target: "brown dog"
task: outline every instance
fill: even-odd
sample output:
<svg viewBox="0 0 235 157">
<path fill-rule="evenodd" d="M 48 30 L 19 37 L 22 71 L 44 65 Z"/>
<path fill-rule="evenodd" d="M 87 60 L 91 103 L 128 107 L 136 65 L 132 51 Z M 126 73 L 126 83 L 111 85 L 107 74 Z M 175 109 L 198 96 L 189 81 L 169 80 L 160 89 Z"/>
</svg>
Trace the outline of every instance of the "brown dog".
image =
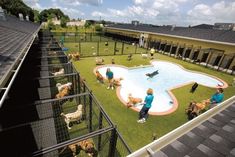
<svg viewBox="0 0 235 157">
<path fill-rule="evenodd" d="M 70 91 L 70 88 L 69 87 L 65 87 L 64 89 L 63 87 L 63 90 L 59 92 L 56 96 L 56 98 L 62 98 L 69 95 Z"/>
<path fill-rule="evenodd" d="M 79 142 L 69 145 L 61 150 L 59 153 L 60 154 L 62 154 L 67 148 L 70 149 L 73 155 L 73 157 L 76 157 L 78 151 L 81 150 L 86 151 L 84 152 L 88 154 L 87 155 L 91 157 L 95 157 L 97 154 L 97 152 L 94 146 L 94 144 L 92 140 L 90 139 L 86 139 L 88 140 L 84 140 L 80 142 Z"/>
<path fill-rule="evenodd" d="M 143 100 L 140 98 L 136 98 L 132 97 L 132 94 L 130 94 L 128 95 L 128 99 L 127 106 L 128 108 L 133 106 L 134 105 L 138 103 L 141 103 Z"/>
<path fill-rule="evenodd" d="M 84 150 L 88 155 L 89 156 L 93 157 L 94 156 L 96 155 L 95 151 L 96 152 L 93 141 L 90 139 L 86 139 L 88 140 L 84 140 L 78 143 L 82 150 Z"/>
<path fill-rule="evenodd" d="M 121 86 L 121 82 L 120 81 L 124 79 L 121 77 L 119 78 L 117 78 L 113 79 L 113 82 L 115 86 Z"/>
<path fill-rule="evenodd" d="M 78 60 L 80 59 L 80 53 L 76 52 L 74 52 L 69 54 L 68 55 L 69 59 Z"/>
</svg>

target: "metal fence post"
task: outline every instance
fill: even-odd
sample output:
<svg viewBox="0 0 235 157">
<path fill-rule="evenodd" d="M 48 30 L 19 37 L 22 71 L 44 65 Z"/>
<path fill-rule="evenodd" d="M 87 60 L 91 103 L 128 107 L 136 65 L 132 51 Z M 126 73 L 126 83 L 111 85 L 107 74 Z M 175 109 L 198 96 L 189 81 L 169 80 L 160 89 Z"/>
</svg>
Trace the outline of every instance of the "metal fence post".
<svg viewBox="0 0 235 157">
<path fill-rule="evenodd" d="M 137 52 L 137 44 L 135 44 L 135 55 Z"/>
<path fill-rule="evenodd" d="M 109 148 L 109 155 L 107 156 L 112 157 L 116 156 L 115 155 L 116 146 L 117 142 L 117 136 L 118 138 L 117 134 L 116 127 L 115 125 L 114 128 L 111 133 L 110 141 Z"/>
<path fill-rule="evenodd" d="M 102 121 L 103 123 L 103 114 L 101 110 L 100 112 L 99 115 L 100 113 L 99 118 L 99 129 L 102 129 L 103 125 Z M 102 150 L 101 149 L 101 140 L 102 142 L 101 137 L 102 137 L 99 133 L 98 140 L 98 151 Z"/>
<path fill-rule="evenodd" d="M 114 47 L 114 55 L 116 55 L 116 50 L 117 42 L 115 40 Z"/>
<path fill-rule="evenodd" d="M 122 51 L 121 52 L 123 56 L 124 46 L 124 42 L 122 42 Z"/>
<path fill-rule="evenodd" d="M 79 50 L 80 54 L 82 54 L 81 49 L 81 42 L 79 40 Z"/>
<path fill-rule="evenodd" d="M 99 56 L 99 40 L 97 43 L 97 56 Z"/>
<path fill-rule="evenodd" d="M 89 132 L 92 132 L 92 95 L 91 97 L 92 91 L 89 95 Z"/>
</svg>

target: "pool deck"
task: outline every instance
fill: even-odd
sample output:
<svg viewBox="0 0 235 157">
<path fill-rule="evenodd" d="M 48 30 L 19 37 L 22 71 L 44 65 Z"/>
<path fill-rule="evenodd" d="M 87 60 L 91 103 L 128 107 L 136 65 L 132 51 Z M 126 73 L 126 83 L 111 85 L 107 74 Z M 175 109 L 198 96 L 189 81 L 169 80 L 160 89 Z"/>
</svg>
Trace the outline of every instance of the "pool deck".
<svg viewBox="0 0 235 157">
<path fill-rule="evenodd" d="M 129 68 L 125 66 L 121 65 L 114 64 L 110 64 L 100 65 L 94 68 L 93 72 L 96 74 L 95 72 L 100 68 L 107 67 L 119 67 L 124 68 L 129 70 L 135 68 L 140 68 L 153 66 L 152 63 L 157 61 L 166 62 L 170 63 L 175 64 L 180 67 L 186 71 L 194 73 L 197 73 L 209 76 L 210 77 L 214 78 L 220 81 L 221 82 L 223 82 L 223 86 L 218 86 L 215 88 L 227 88 L 228 86 L 228 84 L 226 82 L 219 78 L 212 75 L 211 75 L 204 73 L 190 70 L 186 69 L 182 66 L 178 64 L 171 62 L 160 60 L 152 60 L 151 62 L 150 60 L 150 65 L 143 65 L 131 67 Z M 187 82 L 189 83 L 182 84 L 178 86 L 175 86 L 168 90 L 167 91 L 167 92 L 173 101 L 172 106 L 172 108 L 166 111 L 162 112 L 149 112 L 150 115 L 157 115 L 159 116 L 164 115 L 168 115 L 176 111 L 178 107 L 178 102 L 176 98 L 172 92 L 172 90 L 185 86 L 191 84 L 196 83 L 194 82 Z M 116 93 L 120 101 L 127 107 L 127 102 L 121 97 L 120 92 L 121 88 L 119 85 L 116 89 Z M 137 108 L 133 106 L 134 107 L 129 107 L 133 110 L 138 112 L 141 110 Z M 215 87 L 208 86 L 208 87 L 213 88 Z M 198 85 L 205 86 L 201 84 L 200 84 Z"/>
</svg>

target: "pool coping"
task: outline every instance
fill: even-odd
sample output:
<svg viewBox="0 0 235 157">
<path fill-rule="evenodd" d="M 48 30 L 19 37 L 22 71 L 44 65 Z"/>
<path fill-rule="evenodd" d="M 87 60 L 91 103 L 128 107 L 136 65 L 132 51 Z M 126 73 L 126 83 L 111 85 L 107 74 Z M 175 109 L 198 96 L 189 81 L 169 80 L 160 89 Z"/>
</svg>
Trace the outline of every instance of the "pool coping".
<svg viewBox="0 0 235 157">
<path fill-rule="evenodd" d="M 189 70 L 183 67 L 183 66 L 176 63 L 171 62 L 157 59 L 155 59 L 150 61 L 150 65 L 143 65 L 131 67 L 127 67 L 122 65 L 112 64 L 108 64 L 96 66 L 93 71 L 94 74 L 97 74 L 95 73 L 97 69 L 110 66 L 116 67 L 120 67 L 124 68 L 128 70 L 131 70 L 136 68 L 140 68 L 154 66 L 152 63 L 156 61 L 166 62 L 177 65 L 178 66 L 184 70 L 189 72 L 202 74 L 216 79 L 222 82 L 223 82 L 223 86 L 214 87 L 210 86 L 206 86 L 206 87 L 213 88 L 227 88 L 228 86 L 228 84 L 226 82 L 219 78 L 212 75 L 207 74 L 202 72 L 192 71 L 194 70 Z M 151 115 L 160 116 L 164 115 L 168 115 L 176 111 L 177 110 L 179 105 L 177 100 L 175 96 L 172 92 L 172 90 L 185 86 L 191 84 L 196 83 L 192 81 L 192 82 L 185 83 L 177 86 L 175 86 L 167 90 L 167 92 L 172 99 L 173 101 L 172 106 L 173 104 L 172 108 L 166 111 L 162 112 L 147 112 Z M 119 100 L 127 107 L 127 102 L 122 98 L 120 94 L 121 86 L 118 86 L 116 89 L 116 93 Z M 131 109 L 138 112 L 141 110 L 135 107 L 130 107 L 130 109 Z M 199 85 L 204 86 L 206 85 L 199 84 Z M 106 78 L 105 79 L 106 81 Z"/>
</svg>

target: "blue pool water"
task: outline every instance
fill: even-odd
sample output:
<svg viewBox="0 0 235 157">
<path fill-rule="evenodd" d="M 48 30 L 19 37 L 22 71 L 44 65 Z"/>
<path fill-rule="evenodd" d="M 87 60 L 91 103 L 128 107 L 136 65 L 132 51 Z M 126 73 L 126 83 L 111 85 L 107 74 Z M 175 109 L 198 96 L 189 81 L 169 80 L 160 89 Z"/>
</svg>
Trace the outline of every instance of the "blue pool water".
<svg viewBox="0 0 235 157">
<path fill-rule="evenodd" d="M 168 90 L 175 87 L 192 82 L 196 82 L 202 85 L 211 87 L 215 87 L 219 84 L 223 85 L 223 82 L 213 77 L 204 74 L 188 71 L 177 65 L 169 62 L 159 61 L 154 61 L 151 66 L 146 67 L 130 68 L 128 69 L 124 67 L 119 67 L 110 65 L 108 66 L 114 73 L 114 78 L 118 78 L 121 77 L 125 79 L 121 81 L 122 85 L 120 91 L 120 95 L 124 101 L 127 101 L 128 94 L 131 93 L 133 97 L 138 97 L 144 99 L 146 95 L 147 88 L 152 88 L 154 91 L 154 100 L 150 112 L 165 112 L 171 109 L 173 104 L 172 103 L 173 99 L 172 99 L 167 91 Z M 147 73 L 151 73 L 156 70 L 160 73 L 156 75 L 152 78 L 148 78 L 145 74 Z M 98 69 L 103 76 L 105 77 L 107 67 L 102 67 Z M 137 104 L 136 108 L 140 109 L 142 106 Z"/>
</svg>

